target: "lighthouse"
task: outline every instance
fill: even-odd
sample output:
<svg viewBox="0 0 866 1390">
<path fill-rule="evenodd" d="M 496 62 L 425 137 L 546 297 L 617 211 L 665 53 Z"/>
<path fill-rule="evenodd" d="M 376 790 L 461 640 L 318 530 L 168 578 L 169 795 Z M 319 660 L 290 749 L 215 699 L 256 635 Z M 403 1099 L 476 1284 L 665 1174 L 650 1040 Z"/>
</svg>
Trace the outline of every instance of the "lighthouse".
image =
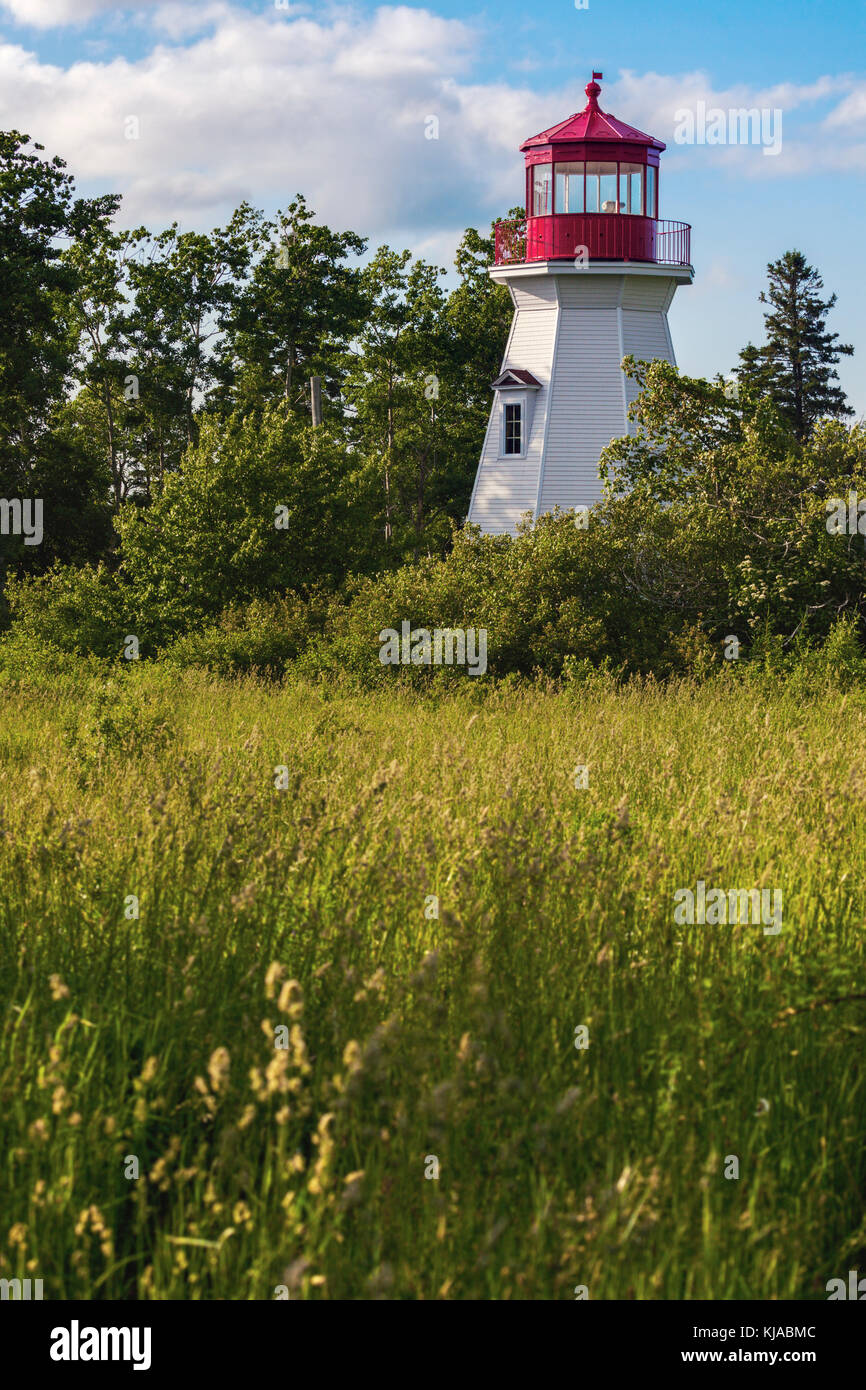
<svg viewBox="0 0 866 1390">
<path fill-rule="evenodd" d="M 620 368 L 624 355 L 676 363 L 666 315 L 678 285 L 692 283 L 689 224 L 658 219 L 660 156 L 666 145 L 600 110 L 600 73 L 593 73 L 584 109 L 525 141 L 526 222 L 501 222 L 496 225 L 493 280 L 508 286 L 515 311 L 500 374 L 492 384 L 493 401 L 468 516 L 485 533 L 514 533 L 521 516 L 589 506 L 601 498 L 598 457 L 612 439 L 629 433 L 628 408 L 638 389 Z"/>
</svg>

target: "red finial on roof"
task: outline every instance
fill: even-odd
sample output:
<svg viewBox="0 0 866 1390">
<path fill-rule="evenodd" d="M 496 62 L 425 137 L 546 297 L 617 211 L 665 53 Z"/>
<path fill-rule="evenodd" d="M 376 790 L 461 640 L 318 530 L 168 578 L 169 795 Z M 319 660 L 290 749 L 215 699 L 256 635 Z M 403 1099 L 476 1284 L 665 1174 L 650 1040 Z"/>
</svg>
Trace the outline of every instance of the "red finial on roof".
<svg viewBox="0 0 866 1390">
<path fill-rule="evenodd" d="M 598 79 L 603 79 L 603 73 L 594 71 L 592 75 L 592 81 L 586 86 L 585 91 L 588 101 L 587 111 L 594 111 L 598 110 L 598 99 L 601 89 L 598 83 Z"/>
<path fill-rule="evenodd" d="M 598 100 L 601 89 L 599 81 L 604 75 L 600 72 L 593 72 L 591 82 L 586 85 L 587 104 L 581 112 L 573 114 L 555 125 L 523 142 L 520 148 L 526 153 L 586 142 L 612 141 L 634 143 L 660 152 L 665 149 L 664 143 L 618 120 L 613 116 L 600 110 Z M 572 150 L 562 158 L 579 160 L 584 157 L 577 151 Z"/>
</svg>

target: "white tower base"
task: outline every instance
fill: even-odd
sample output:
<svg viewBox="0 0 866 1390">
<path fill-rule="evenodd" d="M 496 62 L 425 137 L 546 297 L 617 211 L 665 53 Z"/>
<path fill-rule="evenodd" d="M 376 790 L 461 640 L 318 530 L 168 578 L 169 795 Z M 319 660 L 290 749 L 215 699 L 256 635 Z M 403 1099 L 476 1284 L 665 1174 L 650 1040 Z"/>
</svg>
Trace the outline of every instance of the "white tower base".
<svg viewBox="0 0 866 1390">
<path fill-rule="evenodd" d="M 521 391 L 514 380 L 497 387 L 470 506 L 469 519 L 487 533 L 515 533 L 520 516 L 591 505 L 602 498 L 597 462 L 604 446 L 629 432 L 628 407 L 637 395 L 637 385 L 622 373 L 621 359 L 628 354 L 640 359 L 660 358 L 676 365 L 666 314 L 678 284 L 692 284 L 693 268 L 630 262 L 596 262 L 585 268 L 563 260 L 498 266 L 489 271 L 494 280 L 507 284 L 516 308 L 502 367 L 531 375 L 537 387 Z M 511 402 L 521 404 L 524 431 L 519 454 L 506 453 L 505 406 Z"/>
</svg>

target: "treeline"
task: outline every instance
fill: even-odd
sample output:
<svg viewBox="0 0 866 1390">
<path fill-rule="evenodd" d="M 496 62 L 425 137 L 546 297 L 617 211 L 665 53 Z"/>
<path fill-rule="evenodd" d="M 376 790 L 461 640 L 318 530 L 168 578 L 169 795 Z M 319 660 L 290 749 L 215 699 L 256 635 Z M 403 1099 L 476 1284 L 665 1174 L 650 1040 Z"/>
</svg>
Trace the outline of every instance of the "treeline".
<svg viewBox="0 0 866 1390">
<path fill-rule="evenodd" d="M 601 459 L 608 495 L 582 528 L 572 516 L 541 517 L 518 537 L 482 537 L 463 523 L 511 316 L 510 298 L 488 278 L 493 239 L 469 228 L 457 252 L 458 286 L 447 294 L 440 269 L 383 246 L 365 262 L 363 237 L 321 226 L 300 197 L 273 219 L 245 205 L 213 234 L 116 230 L 117 197 L 79 200 L 62 163 L 13 132 L 0 139 L 0 496 L 43 498 L 45 539 L 39 547 L 5 535 L 1 664 L 15 669 L 73 652 L 108 659 L 134 654 L 217 669 L 331 677 L 341 670 L 364 682 L 466 678 L 463 670 L 381 666 L 379 634 L 383 628 L 485 628 L 490 674 L 575 679 L 600 670 L 658 676 L 745 668 L 751 662 L 776 670 L 821 649 L 821 660 L 858 672 L 865 605 L 866 439 L 838 383 L 838 358 L 853 351 L 825 326 L 835 300 L 800 252 L 791 251 L 768 267 L 764 344 L 745 347 L 729 380 L 690 380 L 663 362 L 625 364 L 641 385 L 632 436 L 612 442 Z M 322 381 L 322 424 L 311 422 L 310 377 Z"/>
<path fill-rule="evenodd" d="M 866 428 L 830 418 L 817 423 L 804 443 L 766 395 L 682 376 L 665 362 L 626 363 L 641 385 L 634 436 L 612 442 L 601 458 L 611 495 L 586 516 L 544 515 L 515 539 L 458 529 L 444 555 L 429 554 L 377 573 L 343 576 L 339 552 L 316 548 L 341 534 L 329 489 L 338 462 L 325 429 L 313 431 L 271 406 L 260 422 L 206 420 L 179 476 L 148 509 L 126 509 L 120 519 L 123 561 L 118 569 L 65 566 L 41 577 L 9 584 L 14 625 L 4 650 L 16 669 L 73 651 L 116 660 L 133 634 L 143 655 L 220 672 L 294 673 L 331 682 L 342 675 L 362 684 L 467 680 L 465 667 L 383 666 L 379 658 L 382 629 L 484 629 L 490 676 L 587 680 L 604 671 L 612 676 L 784 672 L 788 667 L 861 680 L 866 674 L 860 652 L 866 601 Z M 285 458 L 291 458 L 305 512 L 287 517 L 288 532 L 274 528 L 273 511 L 284 491 Z M 331 571 L 327 581 L 306 581 L 313 564 Z"/>
</svg>

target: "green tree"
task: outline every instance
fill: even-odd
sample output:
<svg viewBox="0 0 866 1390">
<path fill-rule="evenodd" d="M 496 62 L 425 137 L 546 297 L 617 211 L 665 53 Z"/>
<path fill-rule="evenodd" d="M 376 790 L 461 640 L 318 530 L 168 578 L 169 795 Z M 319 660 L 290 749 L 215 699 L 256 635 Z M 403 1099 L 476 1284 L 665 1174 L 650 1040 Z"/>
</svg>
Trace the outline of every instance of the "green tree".
<svg viewBox="0 0 866 1390">
<path fill-rule="evenodd" d="M 347 263 L 349 256 L 362 254 L 367 242 L 352 231 L 337 233 L 315 221 L 301 194 L 275 220 L 263 224 L 261 245 L 264 249 L 243 289 L 227 314 L 217 370 L 219 388 L 214 395 L 215 405 L 255 410 L 282 398 L 293 410 L 309 413 L 308 384 L 310 375 L 322 376 L 324 397 L 338 410 L 341 379 L 339 365 L 348 344 L 364 319 L 366 308 L 359 271 Z"/>
<path fill-rule="evenodd" d="M 216 378 L 216 358 L 222 325 L 232 312 L 241 286 L 249 271 L 260 236 L 262 215 L 244 203 L 234 213 L 227 226 L 208 235 L 196 233 L 178 233 L 177 224 L 141 243 L 138 254 L 128 262 L 128 280 L 133 301 L 124 328 L 128 354 L 127 368 L 139 382 L 138 422 L 156 453 L 153 471 L 158 491 L 166 473 L 178 469 L 182 446 L 197 442 L 199 412 Z"/>
<path fill-rule="evenodd" d="M 608 495 L 617 502 L 616 525 L 629 533 L 622 566 L 629 590 L 672 620 L 701 621 L 708 631 L 755 635 L 763 627 L 792 642 L 800 631 L 825 632 L 841 612 L 864 612 L 863 541 L 860 535 L 838 537 L 827 532 L 826 500 L 865 489 L 866 431 L 823 420 L 804 444 L 798 441 L 791 423 L 770 399 L 741 394 L 739 402 L 730 401 L 721 378 L 714 383 L 685 377 L 664 360 L 641 364 L 627 357 L 623 366 L 643 390 L 631 409 L 635 433 L 613 441 L 602 453 L 600 467 Z"/>
<path fill-rule="evenodd" d="M 377 488 L 379 523 L 389 559 L 424 545 L 425 530 L 436 523 L 429 510 L 431 479 L 436 475 L 442 451 L 442 435 L 438 404 L 450 354 L 445 294 L 439 282 L 445 271 L 419 260 L 412 263 L 411 254 L 381 247 L 362 273 L 362 285 L 370 307 L 349 359 L 344 392 L 352 410 L 351 433 L 372 487 Z"/>
<path fill-rule="evenodd" d="M 459 285 L 447 296 L 441 285 L 445 271 L 383 246 L 363 271 L 362 283 L 371 308 L 353 347 L 344 393 L 352 413 L 348 424 L 375 513 L 374 525 L 384 541 L 380 554 L 387 564 L 407 555 L 444 554 L 451 544 L 451 528 L 465 519 L 491 402 L 490 385 L 499 372 L 512 315 L 510 295 L 487 274 L 493 261 L 493 239 L 469 228 L 456 251 Z"/>
<path fill-rule="evenodd" d="M 217 615 L 227 605 L 319 585 L 336 588 L 353 559 L 355 528 L 342 482 L 347 470 L 343 446 L 325 427 L 315 430 L 300 420 L 281 402 L 255 416 L 203 417 L 198 442 L 187 451 L 182 472 L 167 476 L 164 489 L 149 508 L 125 505 L 117 519 L 123 558 L 120 577 L 132 592 L 144 635 L 157 642 Z"/>
<path fill-rule="evenodd" d="M 826 316 L 836 303 L 837 295 L 822 299 L 823 281 L 817 270 L 810 266 L 800 251 L 787 251 L 782 258 L 768 265 L 769 289 L 760 293 L 760 302 L 769 306 L 764 316 L 767 341 L 761 348 L 750 344 L 741 352 L 738 373 L 742 382 L 754 392 L 769 394 L 793 427 L 799 440 L 807 439 L 816 421 L 824 417 L 839 418 L 854 414 L 838 382 L 837 364 L 841 355 L 853 355 L 853 346 L 839 342 L 839 334 L 826 332 Z"/>
<path fill-rule="evenodd" d="M 43 158 L 43 147 L 17 131 L 0 132 L 0 497 L 41 499 L 44 519 L 44 540 L 40 546 L 25 546 L 21 537 L 3 537 L 0 546 L 3 567 L 37 571 L 58 558 L 82 557 L 92 546 L 101 547 L 109 533 L 104 503 L 107 473 L 103 465 L 59 424 L 64 400 L 71 383 L 79 330 L 73 304 L 77 283 L 77 267 L 63 255 L 64 244 L 74 246 L 103 231 L 119 205 L 119 197 L 76 198 L 73 181 L 60 158 Z"/>
<path fill-rule="evenodd" d="M 127 266 L 131 256 L 148 235 L 144 227 L 133 232 L 118 232 L 102 222 L 90 229 L 66 251 L 64 261 L 74 272 L 74 287 L 71 297 L 71 323 L 76 336 L 75 376 L 81 389 L 81 398 L 66 410 L 70 421 L 86 422 L 101 441 L 110 474 L 113 506 L 117 511 L 131 489 L 142 482 L 130 465 L 128 442 L 130 407 L 137 395 L 137 380 L 127 368 L 126 322 L 128 309 Z"/>
</svg>

